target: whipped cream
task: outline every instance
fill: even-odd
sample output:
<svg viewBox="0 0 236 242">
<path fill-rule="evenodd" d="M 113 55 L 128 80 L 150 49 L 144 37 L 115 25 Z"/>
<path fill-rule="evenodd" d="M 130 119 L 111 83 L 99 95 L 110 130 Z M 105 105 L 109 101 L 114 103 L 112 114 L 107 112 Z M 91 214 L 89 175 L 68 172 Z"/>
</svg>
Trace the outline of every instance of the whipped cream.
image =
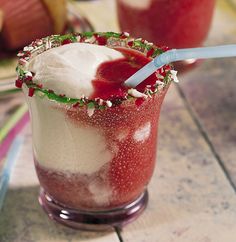
<svg viewBox="0 0 236 242">
<path fill-rule="evenodd" d="M 93 92 L 92 80 L 94 80 L 97 69 L 100 64 L 106 61 L 122 58 L 124 56 L 119 51 L 103 46 L 85 43 L 73 43 L 48 50 L 37 56 L 32 59 L 29 64 L 29 71 L 35 73 L 33 80 L 36 84 L 42 84 L 44 88 L 53 90 L 57 94 L 64 94 L 68 97 L 73 98 L 80 98 L 84 95 L 89 97 Z"/>
<path fill-rule="evenodd" d="M 135 0 L 120 0 L 120 2 L 122 2 L 127 5 L 133 8 L 144 9 L 146 9 L 150 7 L 151 3 L 154 0 L 143 0 L 139 1 Z"/>
</svg>

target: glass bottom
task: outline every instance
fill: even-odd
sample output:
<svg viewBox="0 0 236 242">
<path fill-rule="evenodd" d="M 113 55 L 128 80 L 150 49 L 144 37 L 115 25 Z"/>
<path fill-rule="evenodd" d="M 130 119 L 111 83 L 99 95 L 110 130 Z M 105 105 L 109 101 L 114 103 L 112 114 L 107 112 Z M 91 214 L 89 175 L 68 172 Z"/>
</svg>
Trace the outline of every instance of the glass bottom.
<svg viewBox="0 0 236 242">
<path fill-rule="evenodd" d="M 56 202 L 42 189 L 41 188 L 39 196 L 39 202 L 42 207 L 49 217 L 51 219 L 66 226 L 76 229 L 95 231 L 105 231 L 110 230 L 115 228 L 113 227 L 122 227 L 129 223 L 133 221 L 143 212 L 147 205 L 148 201 L 148 192 L 146 191 L 139 196 L 136 200 L 131 203 L 119 208 L 110 210 L 102 211 L 86 211 L 68 208 L 61 205 Z"/>
</svg>

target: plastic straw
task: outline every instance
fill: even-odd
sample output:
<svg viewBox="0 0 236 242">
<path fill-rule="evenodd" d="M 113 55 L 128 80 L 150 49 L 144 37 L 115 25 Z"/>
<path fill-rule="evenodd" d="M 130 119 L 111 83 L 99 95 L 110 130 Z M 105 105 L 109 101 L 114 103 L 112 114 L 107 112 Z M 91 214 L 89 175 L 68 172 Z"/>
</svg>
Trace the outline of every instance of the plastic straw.
<svg viewBox="0 0 236 242">
<path fill-rule="evenodd" d="M 214 58 L 231 57 L 235 57 L 236 55 L 236 45 L 225 45 L 223 46 L 207 47 L 199 48 L 177 49 L 173 49 L 163 53 L 155 58 L 150 62 L 125 81 L 125 86 L 135 87 L 144 80 L 157 70 L 166 64 L 168 64 L 172 62 L 190 59 L 203 59 Z"/>
</svg>

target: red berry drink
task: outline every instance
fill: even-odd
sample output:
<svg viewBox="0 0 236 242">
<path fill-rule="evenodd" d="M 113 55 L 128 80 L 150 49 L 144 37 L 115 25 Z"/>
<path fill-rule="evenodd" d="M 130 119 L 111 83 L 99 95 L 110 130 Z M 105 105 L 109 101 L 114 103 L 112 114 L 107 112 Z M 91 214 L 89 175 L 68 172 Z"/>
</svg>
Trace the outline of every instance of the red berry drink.
<svg viewBox="0 0 236 242">
<path fill-rule="evenodd" d="M 61 36 L 53 36 L 36 41 L 19 53 L 20 58 L 18 68 L 19 79 L 15 82 L 18 88 L 22 86 L 30 109 L 33 137 L 33 147 L 36 171 L 40 182 L 41 190 L 39 199 L 42 206 L 51 218 L 71 227 L 98 230 L 105 229 L 110 226 L 121 225 L 131 221 L 141 213 L 147 204 L 147 195 L 146 188 L 153 173 L 156 157 L 158 123 L 161 105 L 170 83 L 175 77 L 176 72 L 170 66 L 166 66 L 159 70 L 134 89 L 125 86 L 124 81 L 139 69 L 163 51 L 145 41 L 132 39 L 126 34 L 119 34 L 118 33 L 90 33 Z"/>
<path fill-rule="evenodd" d="M 156 44 L 166 45 L 172 48 L 188 48 L 201 46 L 207 36 L 210 26 L 214 8 L 215 0 L 145 0 L 141 1 L 131 0 L 117 0 L 117 8 L 120 27 L 123 31 L 129 31 L 133 36 L 142 37 Z"/>
</svg>

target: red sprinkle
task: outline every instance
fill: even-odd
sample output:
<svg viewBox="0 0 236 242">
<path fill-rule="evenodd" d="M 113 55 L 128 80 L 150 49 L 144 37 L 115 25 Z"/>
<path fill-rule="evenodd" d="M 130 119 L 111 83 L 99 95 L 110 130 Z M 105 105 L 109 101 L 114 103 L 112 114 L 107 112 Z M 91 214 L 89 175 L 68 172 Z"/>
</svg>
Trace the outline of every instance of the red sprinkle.
<svg viewBox="0 0 236 242">
<path fill-rule="evenodd" d="M 72 43 L 73 41 L 69 39 L 64 39 L 66 40 L 63 40 L 61 44 L 64 45 Z"/>
<path fill-rule="evenodd" d="M 124 33 L 126 32 L 122 32 L 120 36 L 121 39 L 125 39 L 129 37 Z"/>
<path fill-rule="evenodd" d="M 31 52 L 29 51 L 25 51 L 27 52 L 23 52 L 24 54 L 23 58 L 27 57 L 31 57 Z"/>
<path fill-rule="evenodd" d="M 15 86 L 18 88 L 22 88 L 23 82 L 22 80 L 18 79 L 15 81 Z"/>
<path fill-rule="evenodd" d="M 84 42 L 86 39 L 86 37 L 81 36 L 79 43 L 80 42 Z"/>
<path fill-rule="evenodd" d="M 132 47 L 133 45 L 133 41 L 128 41 L 128 43 L 127 43 L 129 47 Z"/>
<path fill-rule="evenodd" d="M 171 66 L 170 65 L 166 65 L 165 67 L 165 71 L 170 71 L 171 70 Z"/>
<path fill-rule="evenodd" d="M 73 105 L 74 108 L 78 107 L 80 103 L 78 102 L 77 102 L 74 104 Z"/>
<path fill-rule="evenodd" d="M 154 87 L 156 86 L 152 86 L 151 85 L 150 90 L 154 92 L 156 88 Z"/>
<path fill-rule="evenodd" d="M 34 95 L 35 89 L 35 88 L 30 87 L 28 91 L 28 96 L 31 97 Z"/>
<path fill-rule="evenodd" d="M 147 57 L 151 57 L 153 55 L 154 51 L 154 49 L 152 48 L 149 50 L 148 51 L 146 55 Z"/>
<path fill-rule="evenodd" d="M 163 51 L 167 51 L 171 49 L 170 48 L 166 46 L 161 46 L 161 48 Z"/>
<path fill-rule="evenodd" d="M 107 44 L 107 40 L 106 37 L 103 36 L 99 36 L 95 34 L 94 36 L 96 39 L 98 43 L 98 45 L 106 45 Z"/>
<path fill-rule="evenodd" d="M 48 93 L 54 93 L 54 91 L 50 89 L 49 88 Z"/>
<path fill-rule="evenodd" d="M 28 84 L 32 81 L 32 77 L 30 76 L 28 76 L 24 78 L 24 82 Z"/>
</svg>

